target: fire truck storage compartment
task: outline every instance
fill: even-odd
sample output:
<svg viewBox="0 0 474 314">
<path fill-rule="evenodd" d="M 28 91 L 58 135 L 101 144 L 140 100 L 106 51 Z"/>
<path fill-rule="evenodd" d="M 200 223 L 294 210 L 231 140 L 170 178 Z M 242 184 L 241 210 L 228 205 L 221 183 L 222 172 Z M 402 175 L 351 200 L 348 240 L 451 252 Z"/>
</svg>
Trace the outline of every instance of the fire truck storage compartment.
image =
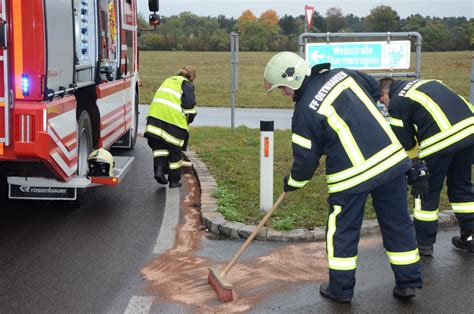
<svg viewBox="0 0 474 314">
<path fill-rule="evenodd" d="M 72 17 L 73 19 L 73 7 L 70 0 L 58 0 L 54 1 L 45 1 L 46 15 L 47 49 L 47 85 L 48 91 L 47 96 L 50 97 L 53 95 L 61 95 L 61 91 L 72 87 L 74 83 L 74 35 Z"/>
<path fill-rule="evenodd" d="M 74 26 L 76 51 L 75 65 L 76 75 L 75 79 L 78 86 L 92 84 L 94 81 L 97 56 L 97 16 L 96 14 L 97 8 L 95 0 L 74 0 Z"/>
<path fill-rule="evenodd" d="M 117 74 L 119 55 L 121 47 L 120 44 L 120 33 L 117 27 L 119 24 L 119 5 L 117 0 L 98 0 L 99 44 L 100 77 L 102 82 L 113 81 L 117 78 Z"/>
</svg>

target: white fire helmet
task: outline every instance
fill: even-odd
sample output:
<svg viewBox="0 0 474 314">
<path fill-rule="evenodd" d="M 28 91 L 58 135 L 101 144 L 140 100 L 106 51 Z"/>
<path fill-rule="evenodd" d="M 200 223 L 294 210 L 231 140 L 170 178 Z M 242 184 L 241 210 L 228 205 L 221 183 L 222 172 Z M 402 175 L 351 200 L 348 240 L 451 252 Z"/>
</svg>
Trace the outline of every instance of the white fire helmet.
<svg viewBox="0 0 474 314">
<path fill-rule="evenodd" d="M 265 68 L 264 77 L 265 91 L 268 93 L 280 86 L 285 86 L 295 90 L 299 89 L 301 86 L 305 77 L 310 75 L 311 71 L 311 67 L 305 60 L 295 53 L 286 51 L 278 53 L 269 60 Z"/>
<path fill-rule="evenodd" d="M 103 148 L 98 148 L 100 149 L 95 150 L 89 155 L 88 160 L 88 175 L 91 176 L 112 177 L 113 175 L 114 162 L 112 154 Z"/>
</svg>

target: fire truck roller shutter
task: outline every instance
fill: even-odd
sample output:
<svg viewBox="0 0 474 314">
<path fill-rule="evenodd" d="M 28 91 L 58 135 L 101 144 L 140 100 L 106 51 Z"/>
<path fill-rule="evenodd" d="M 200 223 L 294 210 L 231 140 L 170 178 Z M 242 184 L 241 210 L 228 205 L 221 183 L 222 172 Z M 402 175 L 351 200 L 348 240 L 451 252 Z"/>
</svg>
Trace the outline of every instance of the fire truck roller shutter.
<svg viewBox="0 0 474 314">
<path fill-rule="evenodd" d="M 74 12 L 73 5 L 71 0 L 55 0 L 53 1 L 45 1 L 45 14 L 47 38 L 47 87 L 50 91 L 49 94 L 53 91 L 57 93 L 63 88 L 68 89 L 74 82 L 74 28 L 73 30 Z"/>
<path fill-rule="evenodd" d="M 98 43 L 97 34 L 96 16 L 97 12 L 97 0 L 73 0 L 74 5 L 75 43 L 75 67 L 76 73 L 75 82 L 78 86 L 91 84 L 95 81 L 96 75 L 96 66 L 97 60 L 96 56 Z"/>
</svg>

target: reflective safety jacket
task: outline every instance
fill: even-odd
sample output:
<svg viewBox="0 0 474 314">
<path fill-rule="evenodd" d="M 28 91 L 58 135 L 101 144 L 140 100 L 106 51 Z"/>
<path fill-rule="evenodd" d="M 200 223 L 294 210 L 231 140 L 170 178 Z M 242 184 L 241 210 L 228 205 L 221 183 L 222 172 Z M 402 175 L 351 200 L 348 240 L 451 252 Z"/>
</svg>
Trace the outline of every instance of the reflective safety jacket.
<svg viewBox="0 0 474 314">
<path fill-rule="evenodd" d="M 292 147 L 294 160 L 288 185 L 298 188 L 304 187 L 312 177 L 322 155 L 326 155 L 326 173 L 329 193 L 343 192 L 358 193 L 368 191 L 405 173 L 411 166 L 411 162 L 389 125 L 378 109 L 373 99 L 379 99 L 379 86 L 375 79 L 366 74 L 346 69 L 335 69 L 324 72 L 316 70 L 313 66 L 311 76 L 305 79 L 301 88 L 294 93 L 296 103 L 292 123 Z"/>
<path fill-rule="evenodd" d="M 410 151 L 419 143 L 419 157 L 423 158 L 436 154 L 455 152 L 469 145 L 474 145 L 474 126 L 473 105 L 463 98 L 455 93 L 440 81 L 434 80 L 415 80 L 411 81 L 395 81 L 392 85 L 389 92 L 390 99 L 389 110 L 392 128 L 406 150 Z"/>
<path fill-rule="evenodd" d="M 191 123 L 194 117 L 197 113 L 195 107 L 194 87 L 191 82 L 181 76 L 174 76 L 165 80 L 156 92 L 148 113 L 147 124 L 144 137 L 156 139 L 180 148 L 185 148 L 187 143 L 188 135 L 188 123 Z"/>
</svg>

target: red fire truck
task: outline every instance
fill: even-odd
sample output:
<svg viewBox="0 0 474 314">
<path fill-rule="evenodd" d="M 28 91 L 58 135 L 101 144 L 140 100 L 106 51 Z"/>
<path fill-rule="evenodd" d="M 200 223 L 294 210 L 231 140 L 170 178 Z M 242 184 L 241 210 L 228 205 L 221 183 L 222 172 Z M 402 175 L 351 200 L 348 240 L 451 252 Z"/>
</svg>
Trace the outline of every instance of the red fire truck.
<svg viewBox="0 0 474 314">
<path fill-rule="evenodd" d="M 115 157 L 115 167 L 112 177 L 88 177 L 87 157 L 93 149 L 117 147 L 132 148 L 137 138 L 139 89 L 137 37 L 137 0 L 0 0 L 0 179 L 7 179 L 9 198 L 75 200 L 81 189 L 100 184 L 117 185 L 130 167 L 133 157 Z M 158 0 L 148 0 L 151 11 L 158 11 Z"/>
</svg>

